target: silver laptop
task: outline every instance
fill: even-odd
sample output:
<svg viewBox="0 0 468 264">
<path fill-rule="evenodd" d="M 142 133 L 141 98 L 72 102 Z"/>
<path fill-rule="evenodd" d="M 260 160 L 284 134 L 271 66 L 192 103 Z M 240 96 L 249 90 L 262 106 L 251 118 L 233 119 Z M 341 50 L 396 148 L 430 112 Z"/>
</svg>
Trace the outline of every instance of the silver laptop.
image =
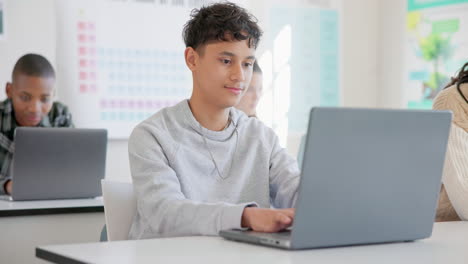
<svg viewBox="0 0 468 264">
<path fill-rule="evenodd" d="M 288 249 L 302 249 L 416 240 L 429 237 L 432 231 L 442 174 L 451 120 L 451 112 L 416 110 L 395 110 L 332 108 L 324 108 L 318 107 L 311 110 L 294 223 L 291 230 L 271 234 L 242 230 L 231 230 L 221 231 L 220 235 L 229 239 Z"/>
<path fill-rule="evenodd" d="M 15 132 L 15 147 L 11 169 L 13 184 L 11 200 L 20 200 L 88 198 L 101 196 L 100 180 L 105 176 L 105 168 L 107 141 L 107 131 L 103 129 L 50 128 L 18 127 Z"/>
</svg>

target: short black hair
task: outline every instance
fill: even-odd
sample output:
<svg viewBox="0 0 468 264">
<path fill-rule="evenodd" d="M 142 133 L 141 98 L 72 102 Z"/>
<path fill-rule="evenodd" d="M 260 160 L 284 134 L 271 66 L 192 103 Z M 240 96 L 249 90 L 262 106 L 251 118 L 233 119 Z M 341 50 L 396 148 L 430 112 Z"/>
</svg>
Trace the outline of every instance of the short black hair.
<svg viewBox="0 0 468 264">
<path fill-rule="evenodd" d="M 253 73 L 257 73 L 261 74 L 263 73 L 256 59 L 253 66 Z"/>
<path fill-rule="evenodd" d="M 38 54 L 26 54 L 19 58 L 15 65 L 13 69 L 12 76 L 14 80 L 17 75 L 22 74 L 29 76 L 48 78 L 55 78 L 55 72 L 50 62 L 44 57 Z"/>
<path fill-rule="evenodd" d="M 216 40 L 221 41 L 228 41 L 227 34 L 233 39 L 240 41 L 247 39 L 249 47 L 257 48 L 260 38 L 263 33 L 257 23 L 259 21 L 245 9 L 231 2 L 225 2 L 221 3 L 216 3 L 206 6 L 204 6 L 199 9 L 193 9 L 191 13 L 191 18 L 184 26 L 183 33 L 183 37 L 186 47 L 191 47 L 195 50 L 210 41 Z"/>
</svg>

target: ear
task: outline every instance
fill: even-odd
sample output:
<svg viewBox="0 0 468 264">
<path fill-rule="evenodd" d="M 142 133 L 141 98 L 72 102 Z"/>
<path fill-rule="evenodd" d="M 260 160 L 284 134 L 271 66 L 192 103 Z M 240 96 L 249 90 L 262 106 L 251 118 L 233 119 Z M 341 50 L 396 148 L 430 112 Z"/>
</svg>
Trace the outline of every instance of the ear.
<svg viewBox="0 0 468 264">
<path fill-rule="evenodd" d="M 187 67 L 193 72 L 196 68 L 198 64 L 199 55 L 198 54 L 192 47 L 187 47 L 184 52 L 185 60 Z"/>
<path fill-rule="evenodd" d="M 12 97 L 12 85 L 9 81 L 8 83 L 7 81 L 5 89 L 7 96 L 7 97 L 11 99 Z"/>
</svg>

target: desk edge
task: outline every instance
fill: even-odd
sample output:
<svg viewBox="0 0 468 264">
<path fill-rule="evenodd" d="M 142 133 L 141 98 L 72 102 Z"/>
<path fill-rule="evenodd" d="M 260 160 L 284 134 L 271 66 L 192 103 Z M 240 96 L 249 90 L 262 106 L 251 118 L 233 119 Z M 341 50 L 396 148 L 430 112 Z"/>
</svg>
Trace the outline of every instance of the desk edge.
<svg viewBox="0 0 468 264">
<path fill-rule="evenodd" d="M 104 208 L 103 204 L 98 206 L 76 207 L 68 207 L 46 208 L 38 208 L 24 209 L 0 210 L 0 217 L 23 216 L 41 215 L 58 214 L 84 213 L 99 212 L 104 212 Z"/>
<path fill-rule="evenodd" d="M 60 255 L 54 253 L 36 246 L 36 254 L 35 254 L 37 258 L 59 264 L 87 264 L 86 262 L 82 262 L 75 259 Z"/>
</svg>

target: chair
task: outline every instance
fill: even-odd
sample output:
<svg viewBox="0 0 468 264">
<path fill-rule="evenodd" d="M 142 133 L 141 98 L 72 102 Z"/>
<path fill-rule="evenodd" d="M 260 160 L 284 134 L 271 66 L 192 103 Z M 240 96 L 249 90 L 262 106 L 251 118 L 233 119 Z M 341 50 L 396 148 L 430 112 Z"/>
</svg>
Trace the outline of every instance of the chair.
<svg viewBox="0 0 468 264">
<path fill-rule="evenodd" d="M 134 195 L 132 183 L 119 182 L 107 180 L 101 180 L 105 214 L 105 219 L 107 230 L 107 235 L 108 241 L 127 240 L 132 221 L 136 211 L 136 199 Z"/>
</svg>

